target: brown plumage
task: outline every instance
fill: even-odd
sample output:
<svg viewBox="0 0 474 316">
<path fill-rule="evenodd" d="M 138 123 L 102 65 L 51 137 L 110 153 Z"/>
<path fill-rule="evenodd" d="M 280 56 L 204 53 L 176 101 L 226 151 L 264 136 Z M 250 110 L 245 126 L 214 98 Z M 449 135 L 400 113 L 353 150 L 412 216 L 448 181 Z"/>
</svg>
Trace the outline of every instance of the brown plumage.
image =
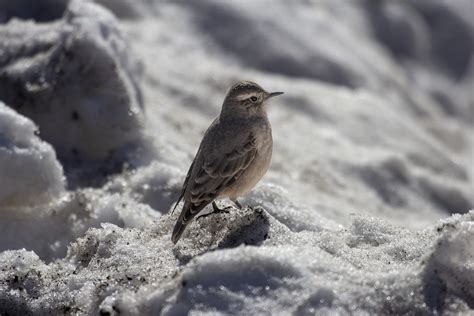
<svg viewBox="0 0 474 316">
<path fill-rule="evenodd" d="M 172 240 L 174 244 L 179 240 L 187 225 L 201 210 L 217 198 L 228 197 L 233 201 L 250 190 L 261 178 L 267 171 L 271 159 L 272 145 L 271 127 L 266 114 L 266 100 L 281 93 L 268 93 L 255 83 L 244 81 L 236 84 L 229 91 L 224 101 L 220 115 L 214 121 L 206 132 L 202 140 L 198 151 L 189 169 L 179 198 L 175 206 L 183 199 L 184 203 L 183 207 L 172 234 Z"/>
</svg>

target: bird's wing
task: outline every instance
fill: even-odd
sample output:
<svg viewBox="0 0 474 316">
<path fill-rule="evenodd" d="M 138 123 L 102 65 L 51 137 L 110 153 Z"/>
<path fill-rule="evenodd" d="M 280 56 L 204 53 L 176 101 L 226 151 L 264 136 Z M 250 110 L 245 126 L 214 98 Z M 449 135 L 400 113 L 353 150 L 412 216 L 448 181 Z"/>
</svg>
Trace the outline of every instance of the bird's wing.
<svg viewBox="0 0 474 316">
<path fill-rule="evenodd" d="M 195 163 L 195 159 L 194 159 L 188 171 L 179 197 L 171 213 L 173 213 L 175 210 L 177 206 L 184 196 L 189 179 L 193 169 L 193 167 Z"/>
<path fill-rule="evenodd" d="M 251 133 L 243 142 L 227 153 L 205 159 L 193 178 L 188 184 L 190 206 L 188 210 L 184 209 L 184 213 L 181 221 L 185 222 L 194 217 L 203 207 L 211 202 L 225 189 L 235 182 L 253 161 L 257 153 L 257 143 L 255 135 Z"/>
</svg>

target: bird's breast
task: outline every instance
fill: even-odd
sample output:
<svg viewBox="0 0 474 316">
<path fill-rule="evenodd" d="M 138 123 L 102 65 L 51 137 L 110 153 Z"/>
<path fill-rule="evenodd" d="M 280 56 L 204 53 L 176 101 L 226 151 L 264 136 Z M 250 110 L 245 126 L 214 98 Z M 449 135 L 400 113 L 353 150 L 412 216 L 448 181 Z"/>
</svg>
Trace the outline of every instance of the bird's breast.
<svg viewBox="0 0 474 316">
<path fill-rule="evenodd" d="M 273 142 L 270 127 L 257 135 L 257 154 L 252 162 L 233 185 L 223 192 L 221 196 L 230 198 L 231 199 L 235 199 L 251 190 L 266 173 L 269 167 L 272 155 Z"/>
</svg>

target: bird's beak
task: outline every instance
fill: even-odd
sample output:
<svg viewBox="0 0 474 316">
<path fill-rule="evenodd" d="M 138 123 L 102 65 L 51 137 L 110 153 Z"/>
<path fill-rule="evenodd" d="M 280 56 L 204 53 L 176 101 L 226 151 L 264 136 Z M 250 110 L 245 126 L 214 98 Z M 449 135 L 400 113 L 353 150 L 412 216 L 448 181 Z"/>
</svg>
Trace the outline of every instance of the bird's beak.
<svg viewBox="0 0 474 316">
<path fill-rule="evenodd" d="M 267 99 L 270 98 L 280 95 L 284 94 L 282 93 L 284 92 L 272 92 L 268 94 Z"/>
</svg>

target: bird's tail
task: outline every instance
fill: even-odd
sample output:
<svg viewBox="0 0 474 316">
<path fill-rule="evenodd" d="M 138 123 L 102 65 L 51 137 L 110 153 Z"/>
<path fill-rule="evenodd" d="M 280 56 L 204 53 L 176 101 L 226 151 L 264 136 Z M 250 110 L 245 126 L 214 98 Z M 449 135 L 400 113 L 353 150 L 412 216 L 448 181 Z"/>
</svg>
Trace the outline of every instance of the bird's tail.
<svg viewBox="0 0 474 316">
<path fill-rule="evenodd" d="M 193 219 L 204 207 L 211 202 L 207 201 L 200 204 L 185 203 L 182 210 L 180 215 L 174 227 L 171 239 L 174 244 L 176 244 L 180 238 L 184 231 L 188 223 L 190 223 Z"/>
<path fill-rule="evenodd" d="M 171 239 L 174 244 L 176 244 L 180 238 L 184 231 L 187 225 L 187 223 L 183 223 L 183 221 L 179 219 L 175 225 L 173 231 Z"/>
</svg>

